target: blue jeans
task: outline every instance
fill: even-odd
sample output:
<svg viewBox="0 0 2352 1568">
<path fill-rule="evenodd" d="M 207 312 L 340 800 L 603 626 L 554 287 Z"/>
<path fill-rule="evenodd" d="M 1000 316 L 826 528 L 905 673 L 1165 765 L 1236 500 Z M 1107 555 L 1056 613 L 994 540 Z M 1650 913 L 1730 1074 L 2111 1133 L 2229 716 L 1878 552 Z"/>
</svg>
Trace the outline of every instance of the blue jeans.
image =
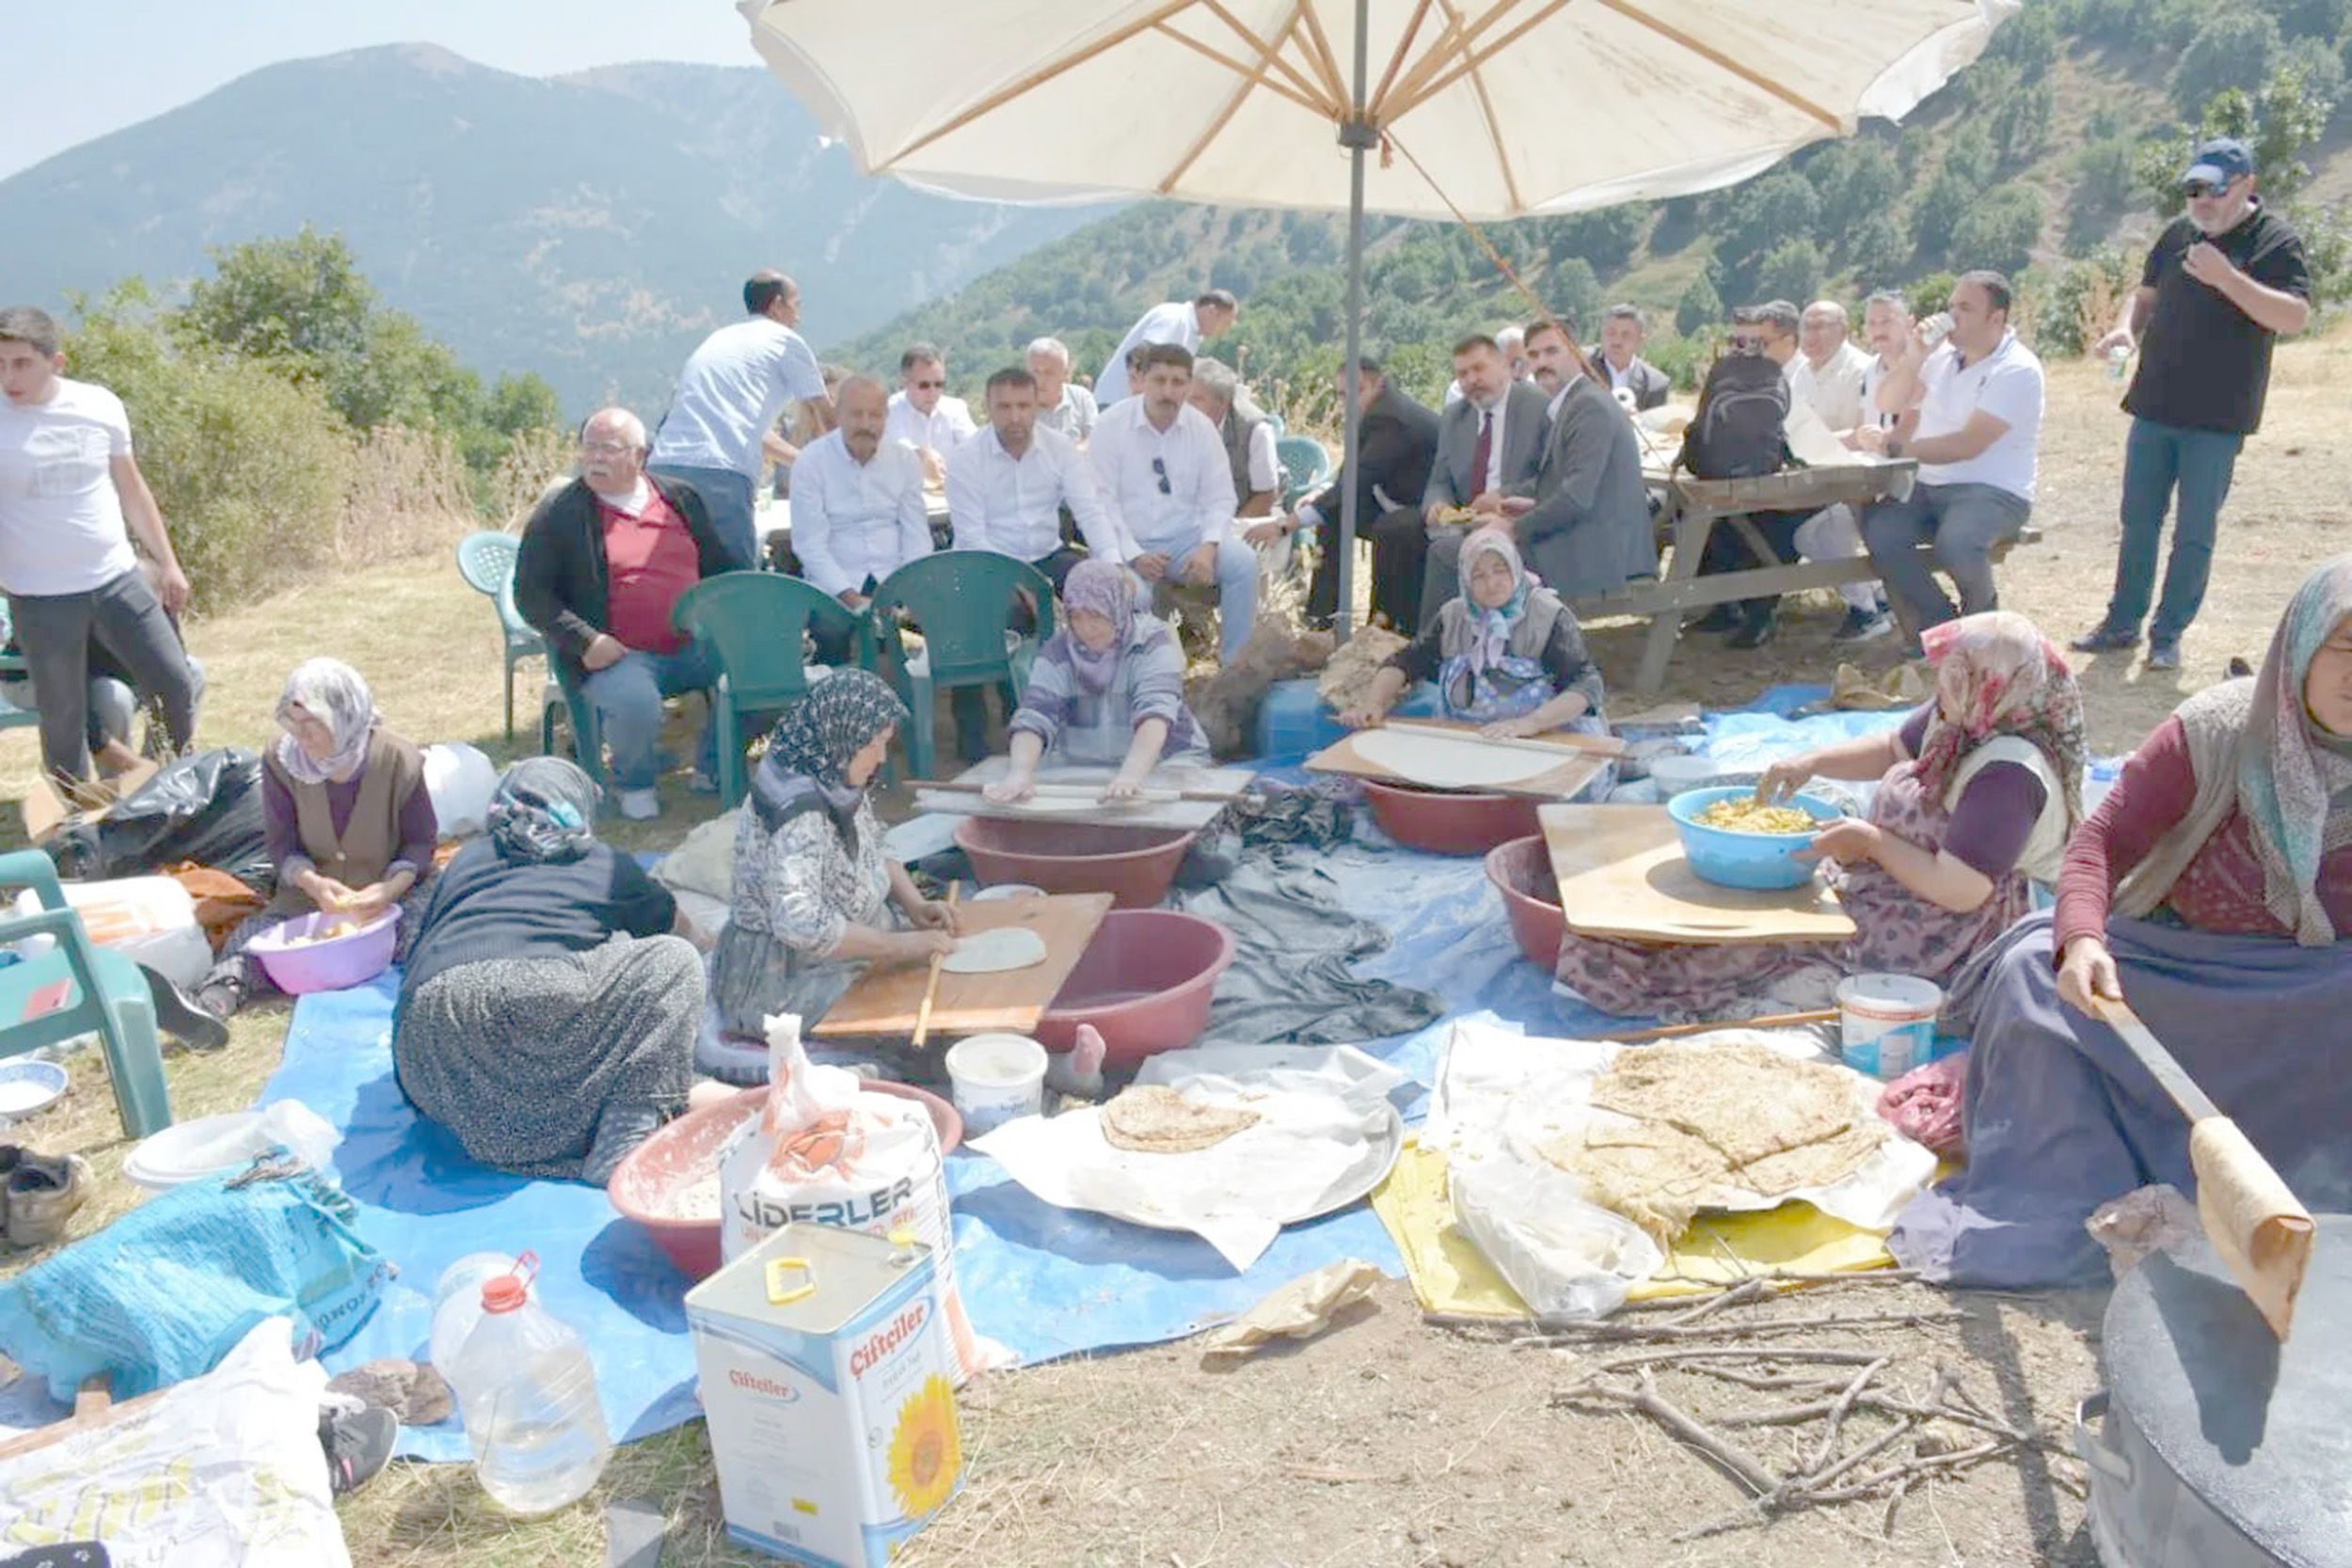
<svg viewBox="0 0 2352 1568">
<path fill-rule="evenodd" d="M 2115 585 L 2104 625 L 2110 628 L 2137 631 L 2149 611 L 2168 502 L 2175 506 L 2174 530 L 2162 592 L 2149 633 L 2153 645 L 2175 645 L 2200 610 L 2207 585 L 2220 512 L 2231 484 L 2243 436 L 2234 433 L 2187 429 L 2135 417 L 2127 437 L 2121 508 L 2122 534 Z"/>
<path fill-rule="evenodd" d="M 716 664 L 699 644 L 691 643 L 675 653 L 659 654 L 631 650 L 612 666 L 588 673 L 582 690 L 596 714 L 610 755 L 612 784 L 617 791 L 654 789 L 660 775 L 658 750 L 664 697 L 706 689 L 716 680 Z M 716 732 L 707 711 L 695 764 L 708 777 L 716 773 Z"/>
<path fill-rule="evenodd" d="M 758 564 L 755 498 L 751 479 L 732 469 L 660 465 L 652 465 L 648 472 L 692 486 L 703 500 L 715 530 L 733 556 L 736 569 L 753 569 Z"/>
<path fill-rule="evenodd" d="M 1229 664 L 1248 641 L 1254 626 L 1260 562 L 1257 551 L 1236 536 L 1230 536 L 1217 546 L 1214 574 L 1217 594 L 1220 659 Z M 1186 559 L 1200 547 L 1201 541 L 1196 537 L 1188 541 L 1137 542 L 1140 553 L 1164 553 L 1169 560 L 1169 579 L 1173 581 Z"/>
<path fill-rule="evenodd" d="M 1917 484 L 1906 500 L 1873 502 L 1864 515 L 1863 529 L 1867 547 L 1893 602 L 1913 633 L 1963 615 L 1979 613 L 1998 607 L 1990 550 L 2022 532 L 2030 513 L 2030 502 L 2013 493 L 1982 483 Z M 1949 575 L 1962 598 L 1957 610 L 1934 579 L 1937 565 Z M 1932 565 L 1917 552 L 1921 544 L 1932 545 Z"/>
</svg>

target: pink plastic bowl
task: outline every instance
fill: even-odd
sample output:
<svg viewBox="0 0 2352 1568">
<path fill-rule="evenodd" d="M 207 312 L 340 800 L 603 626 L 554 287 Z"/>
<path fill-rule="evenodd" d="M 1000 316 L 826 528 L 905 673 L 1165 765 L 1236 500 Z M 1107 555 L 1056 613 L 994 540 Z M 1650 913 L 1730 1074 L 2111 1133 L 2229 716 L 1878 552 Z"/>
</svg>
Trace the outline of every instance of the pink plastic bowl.
<svg viewBox="0 0 2352 1568">
<path fill-rule="evenodd" d="M 1159 903 L 1197 834 L 1186 831 L 1121 828 L 1032 819 L 1015 820 L 965 816 L 953 834 L 969 860 L 976 876 L 982 883 L 1023 882 L 1053 894 L 1111 892 L 1117 910 L 1145 910 Z"/>
<path fill-rule="evenodd" d="M 1092 1024 L 1104 1038 L 1106 1065 L 1132 1069 L 1149 1055 L 1191 1045 L 1204 1032 L 1217 980 L 1235 956 L 1235 939 L 1221 926 L 1198 916 L 1157 910 L 1110 911 L 1039 1023 L 1034 1037 L 1052 1053 L 1071 1050 L 1079 1024 Z"/>
<path fill-rule="evenodd" d="M 345 917 L 323 912 L 290 919 L 252 939 L 246 946 L 277 986 L 287 993 L 296 995 L 347 989 L 372 980 L 389 965 L 394 955 L 400 909 L 394 905 L 350 935 L 307 945 L 286 945 L 293 939 L 306 937 Z"/>
<path fill-rule="evenodd" d="M 1549 853 L 1541 835 L 1516 839 L 1493 847 L 1485 858 L 1486 875 L 1501 895 L 1517 943 L 1527 958 L 1549 973 L 1555 969 L 1565 927 Z"/>
<path fill-rule="evenodd" d="M 763 1103 L 769 1089 L 764 1085 L 746 1089 L 730 1101 L 695 1110 L 663 1127 L 624 1159 L 607 1184 L 608 1197 L 621 1215 L 642 1226 L 683 1275 L 696 1281 L 716 1271 L 722 1260 L 721 1218 L 683 1219 L 660 1212 L 662 1198 L 684 1182 L 695 1180 L 710 1169 L 720 1148 Z M 959 1146 L 962 1129 L 961 1117 L 945 1099 L 911 1085 L 869 1080 L 863 1090 L 914 1100 L 930 1111 L 944 1156 Z"/>
<path fill-rule="evenodd" d="M 1457 793 L 1391 784 L 1366 779 L 1361 781 L 1371 812 L 1384 832 L 1403 846 L 1431 853 L 1453 855 L 1485 854 L 1503 842 L 1540 832 L 1536 800 L 1496 793 Z"/>
</svg>

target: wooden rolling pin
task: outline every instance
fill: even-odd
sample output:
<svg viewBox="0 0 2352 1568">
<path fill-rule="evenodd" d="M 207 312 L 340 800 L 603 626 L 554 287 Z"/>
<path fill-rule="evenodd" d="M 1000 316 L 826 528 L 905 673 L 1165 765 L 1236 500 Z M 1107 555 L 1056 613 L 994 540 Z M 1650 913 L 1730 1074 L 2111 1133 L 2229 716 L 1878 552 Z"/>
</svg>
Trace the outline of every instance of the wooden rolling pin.
<svg viewBox="0 0 2352 1568">
<path fill-rule="evenodd" d="M 919 1051 L 925 1042 L 930 1024 L 930 1020 L 941 981 L 946 954 L 939 953 L 930 958 L 926 988 L 920 999 L 915 1023 L 910 1040 L 910 1051 Z M 956 907 L 960 884 L 951 879 L 945 902 L 951 911 Z"/>
<path fill-rule="evenodd" d="M 1147 788 L 1128 800 L 1134 803 L 1146 804 L 1184 801 L 1232 803 L 1244 799 L 1242 793 L 1202 790 L 1158 790 Z M 1033 796 L 1054 799 L 1076 799 L 1100 800 L 1103 784 L 1050 783 L 1033 785 Z M 958 794 L 982 794 L 989 785 L 986 782 L 910 780 L 910 788 Z M 1126 802 L 1105 801 L 1106 806 L 1116 806 Z"/>
<path fill-rule="evenodd" d="M 1595 1035 L 1586 1037 L 1596 1041 L 1617 1043 L 1630 1043 L 1731 1029 L 1768 1029 L 1815 1024 L 1837 1020 L 1840 1015 L 1837 1008 L 1827 1008 L 1747 1019 L 1673 1025 L 1636 1031 Z"/>
<path fill-rule="evenodd" d="M 1615 736 L 1589 736 L 1562 731 L 1547 736 L 1488 738 L 1473 729 L 1463 729 L 1434 722 L 1391 718 L 1384 721 L 1381 727 L 1419 732 L 1489 746 L 1537 752 L 1561 759 L 1563 753 L 1581 752 L 1612 757 L 1621 755 L 1627 749 L 1625 741 Z"/>
</svg>

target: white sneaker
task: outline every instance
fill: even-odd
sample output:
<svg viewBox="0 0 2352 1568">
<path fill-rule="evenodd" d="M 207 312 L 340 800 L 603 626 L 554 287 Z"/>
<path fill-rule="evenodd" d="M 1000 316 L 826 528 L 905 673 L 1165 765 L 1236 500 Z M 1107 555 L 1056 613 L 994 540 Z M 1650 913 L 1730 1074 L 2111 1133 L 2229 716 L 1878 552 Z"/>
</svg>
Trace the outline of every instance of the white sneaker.
<svg viewBox="0 0 2352 1568">
<path fill-rule="evenodd" d="M 661 808 L 658 792 L 653 788 L 621 791 L 618 800 L 618 812 L 622 817 L 634 821 L 646 821 L 660 817 Z"/>
</svg>

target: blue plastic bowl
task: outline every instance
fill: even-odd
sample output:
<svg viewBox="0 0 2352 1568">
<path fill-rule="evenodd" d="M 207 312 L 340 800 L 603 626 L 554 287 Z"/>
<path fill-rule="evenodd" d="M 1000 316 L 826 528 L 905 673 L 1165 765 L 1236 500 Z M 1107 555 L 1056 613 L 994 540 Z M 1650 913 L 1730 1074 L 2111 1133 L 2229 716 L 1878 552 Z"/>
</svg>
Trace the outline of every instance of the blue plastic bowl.
<svg viewBox="0 0 2352 1568">
<path fill-rule="evenodd" d="M 1695 816 L 1721 800 L 1754 795 L 1753 785 L 1732 785 L 1693 789 L 1675 796 L 1666 805 L 1680 835 L 1691 868 L 1702 879 L 1723 886 L 1746 890 L 1781 890 L 1801 887 L 1815 875 L 1816 863 L 1795 859 L 1796 853 L 1809 847 L 1811 834 L 1767 834 L 1734 832 L 1698 823 Z M 1819 798 L 1800 794 L 1785 802 L 1824 822 L 1843 815 L 1836 807 Z"/>
</svg>

